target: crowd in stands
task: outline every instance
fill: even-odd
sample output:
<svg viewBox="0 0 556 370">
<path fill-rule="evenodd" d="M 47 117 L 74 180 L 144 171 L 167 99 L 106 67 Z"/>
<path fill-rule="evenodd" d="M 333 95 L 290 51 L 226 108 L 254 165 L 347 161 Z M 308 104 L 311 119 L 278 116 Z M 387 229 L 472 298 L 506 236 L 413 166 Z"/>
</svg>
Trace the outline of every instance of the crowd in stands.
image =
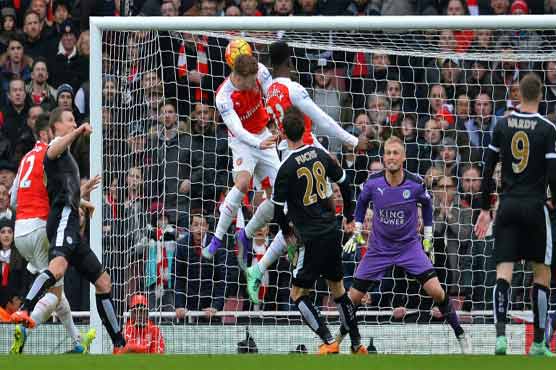
<svg viewBox="0 0 556 370">
<path fill-rule="evenodd" d="M 103 36 L 102 124 L 103 128 L 103 262 L 113 279 L 115 303 L 120 314 L 129 308 L 131 295 L 144 294 L 150 310 L 175 311 L 178 320 L 187 319 L 187 311 L 205 311 L 201 320 L 215 320 L 214 313 L 224 310 L 290 310 L 289 293 L 291 274 L 286 255 L 266 274 L 261 293 L 266 303 L 254 308 L 247 300 L 244 278 L 237 265 L 233 232 L 252 215 L 263 194 L 251 192 L 226 241 L 213 260 L 204 259 L 200 249 L 208 244 L 218 216 L 218 207 L 232 184 L 232 165 L 227 132 L 214 106 L 215 91 L 230 71 L 223 58 L 228 38 L 176 32 L 106 32 Z M 518 80 L 529 71 L 538 72 L 546 86 L 540 114 L 556 121 L 556 61 L 513 61 L 512 54 L 549 48 L 552 31 L 436 30 L 412 35 L 413 41 L 451 56 L 442 58 L 304 48 L 294 48 L 295 76 L 320 107 L 354 136 L 365 135 L 372 143 L 368 151 L 355 153 L 333 138 L 319 136 L 319 140 L 339 160 L 356 188 L 373 172 L 381 170 L 382 143 L 393 134 L 403 139 L 407 154 L 407 170 L 422 175 L 434 199 L 434 263 L 442 283 L 466 310 L 491 309 L 495 274 L 492 237 L 479 241 L 472 232 L 479 210 L 479 196 L 484 150 L 490 144 L 492 130 L 499 119 L 519 108 Z M 428 15 L 542 14 L 556 13 L 556 1 L 482 0 L 121 0 L 0 0 L 0 306 L 9 308 L 24 294 L 31 280 L 25 262 L 13 245 L 13 213 L 8 196 L 21 158 L 34 145 L 33 126 L 39 114 L 61 106 L 73 111 L 78 123 L 89 122 L 89 15 L 161 16 Z M 432 304 L 420 295 L 418 284 L 394 267 L 380 286 L 368 294 L 368 308 L 430 309 Z M 89 311 L 88 284 L 71 271 L 66 276 L 66 294 L 73 310 Z M 512 289 L 513 309 L 529 309 L 530 266 L 519 265 Z M 71 147 L 84 179 L 89 175 L 89 138 L 82 138 Z M 259 258 L 278 230 L 272 225 L 257 233 L 253 259 Z M 344 255 L 345 283 L 349 287 L 356 264 L 367 249 L 363 248 L 350 255 Z M 465 58 L 466 51 L 507 53 L 508 61 Z M 323 282 L 318 282 L 315 298 L 323 310 L 333 306 Z M 253 44 L 258 59 L 267 65 L 267 44 Z M 82 212 L 82 234 L 88 239 L 88 215 Z M 342 195 L 336 188 L 337 210 L 341 214 Z M 364 235 L 368 235 L 372 213 L 369 209 Z M 288 40 L 288 31 L 274 36 Z M 491 205 L 496 209 L 498 199 L 494 197 Z"/>
</svg>

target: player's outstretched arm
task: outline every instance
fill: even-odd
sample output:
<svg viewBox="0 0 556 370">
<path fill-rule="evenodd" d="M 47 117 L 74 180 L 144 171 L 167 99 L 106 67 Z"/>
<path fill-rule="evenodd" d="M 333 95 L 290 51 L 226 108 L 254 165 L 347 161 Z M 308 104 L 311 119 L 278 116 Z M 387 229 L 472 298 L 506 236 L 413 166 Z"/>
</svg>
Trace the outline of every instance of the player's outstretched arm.
<svg viewBox="0 0 556 370">
<path fill-rule="evenodd" d="M 432 241 L 433 237 L 433 209 L 432 200 L 424 184 L 423 183 L 422 192 L 419 196 L 418 200 L 421 205 L 421 209 L 423 220 L 424 229 L 423 246 L 424 251 L 430 256 L 434 263 L 433 250 L 433 245 Z"/>
<path fill-rule="evenodd" d="M 52 141 L 49 145 L 47 152 L 47 157 L 52 160 L 56 159 L 69 148 L 69 147 L 81 134 L 89 135 L 92 131 L 91 127 L 88 123 L 84 123 L 72 132 L 61 137 L 58 137 Z"/>
<path fill-rule="evenodd" d="M 550 189 L 551 197 L 550 201 L 553 209 L 556 207 L 556 130 L 551 127 L 549 135 L 546 136 L 546 149 L 545 158 L 547 161 L 547 181 Z"/>
<path fill-rule="evenodd" d="M 318 106 L 310 97 L 305 88 L 298 84 L 294 84 L 291 100 L 301 111 L 309 117 L 320 132 L 329 137 L 335 137 L 340 139 L 344 145 L 348 145 L 352 147 L 356 147 L 359 141 L 358 138 L 350 134 L 346 131 L 333 119 Z"/>
</svg>

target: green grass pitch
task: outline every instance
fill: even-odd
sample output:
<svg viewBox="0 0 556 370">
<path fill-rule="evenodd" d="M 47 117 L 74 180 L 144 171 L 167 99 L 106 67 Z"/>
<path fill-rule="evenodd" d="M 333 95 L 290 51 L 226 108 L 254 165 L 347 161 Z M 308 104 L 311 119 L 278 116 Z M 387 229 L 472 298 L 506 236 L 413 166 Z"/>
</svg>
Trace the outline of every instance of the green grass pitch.
<svg viewBox="0 0 556 370">
<path fill-rule="evenodd" d="M 342 355 L 332 356 L 296 355 L 182 355 L 150 356 L 140 355 L 106 356 L 53 355 L 49 356 L 0 356 L 0 369 L 13 370 L 23 369 L 28 370 L 128 370 L 169 370 L 173 369 L 188 370 L 207 370 L 211 369 L 224 370 L 307 370 L 311 369 L 326 370 L 441 370 L 499 370 L 556 369 L 556 359 L 544 358 L 531 358 L 524 356 L 508 356 L 504 357 L 486 356 L 404 356 L 382 355 L 358 356 Z"/>
</svg>

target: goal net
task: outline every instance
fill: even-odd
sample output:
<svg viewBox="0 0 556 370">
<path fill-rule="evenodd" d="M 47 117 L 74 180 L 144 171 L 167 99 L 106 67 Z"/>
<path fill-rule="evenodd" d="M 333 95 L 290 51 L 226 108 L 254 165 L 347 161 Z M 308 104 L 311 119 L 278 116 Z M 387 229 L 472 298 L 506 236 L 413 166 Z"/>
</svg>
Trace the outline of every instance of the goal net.
<svg viewBox="0 0 556 370">
<path fill-rule="evenodd" d="M 518 79 L 531 70 L 539 74 L 546 84 L 541 113 L 554 121 L 556 97 L 556 55 L 553 30 L 522 28 L 517 20 L 513 28 L 476 28 L 469 20 L 468 27 L 437 29 L 437 18 L 431 18 L 429 29 L 388 29 L 361 31 L 293 31 L 284 23 L 283 31 L 259 30 L 192 31 L 183 18 L 183 27 L 159 25 L 149 30 L 106 26 L 93 50 L 102 51 L 102 63 L 93 67 L 101 76 L 91 75 L 103 92 L 91 98 L 93 117 L 99 119 L 91 149 L 92 168 L 103 174 L 102 213 L 93 221 L 91 245 L 99 251 L 113 282 L 113 296 L 118 316 L 127 320 L 133 295 L 142 294 L 147 298 L 151 320 L 161 326 L 168 353 L 236 353 L 248 330 L 260 353 L 288 353 L 301 343 L 313 352 L 319 341 L 303 323 L 289 296 L 291 265 L 285 255 L 265 273 L 260 305 L 254 305 L 247 299 L 245 280 L 237 262 L 233 233 L 251 218 L 263 195 L 252 190 L 227 235 L 226 247 L 212 261 L 201 258 L 200 249 L 211 236 L 219 216 L 219 206 L 233 183 L 231 154 L 226 130 L 214 105 L 215 92 L 230 72 L 223 55 L 229 41 L 240 37 L 248 41 L 260 62 L 268 66 L 268 45 L 277 40 L 286 40 L 292 48 L 292 78 L 300 82 L 323 110 L 354 136 L 366 135 L 372 144 L 366 152 L 353 152 L 337 139 L 314 132 L 322 144 L 340 161 L 357 191 L 372 171 L 380 171 L 383 142 L 392 135 L 400 136 L 407 147 L 406 169 L 423 177 L 434 199 L 434 264 L 438 277 L 455 304 L 465 328 L 470 334 L 475 353 L 491 353 L 495 336 L 492 312 L 492 293 L 495 280 L 492 233 L 483 241 L 475 239 L 472 228 L 478 215 L 481 166 L 496 121 L 519 107 Z M 372 341 L 379 353 L 459 353 L 459 348 L 451 330 L 414 278 L 393 267 L 358 310 L 363 343 Z M 530 341 L 532 267 L 520 262 L 515 269 L 511 292 L 509 336 L 511 353 L 524 353 Z M 312 297 L 333 332 L 339 325 L 338 313 L 323 280 L 318 280 Z M 365 247 L 343 257 L 345 287 L 349 288 L 358 262 L 366 251 Z M 257 234 L 254 260 L 260 257 L 278 230 L 274 224 Z M 104 333 L 96 350 L 111 351 L 108 336 Z M 364 234 L 367 238 L 372 212 L 368 211 Z M 62 334 L 62 328 L 47 327 L 42 330 Z M 325 16 L 323 20 L 313 28 L 322 30 Z"/>
</svg>

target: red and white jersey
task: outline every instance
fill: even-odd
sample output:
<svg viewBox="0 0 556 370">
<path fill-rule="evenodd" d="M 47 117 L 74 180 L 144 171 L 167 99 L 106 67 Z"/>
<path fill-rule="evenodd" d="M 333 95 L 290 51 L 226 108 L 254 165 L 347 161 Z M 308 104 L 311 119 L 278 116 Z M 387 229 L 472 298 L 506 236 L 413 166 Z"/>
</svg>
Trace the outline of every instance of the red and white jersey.
<svg viewBox="0 0 556 370">
<path fill-rule="evenodd" d="M 48 217 L 49 209 L 49 201 L 44 179 L 44 174 L 43 161 L 47 151 L 48 145 L 37 141 L 34 148 L 25 155 L 21 160 L 18 172 L 11 190 L 12 206 L 15 206 L 16 213 L 15 236 L 25 235 L 39 227 L 44 226 Z"/>
<path fill-rule="evenodd" d="M 267 93 L 267 110 L 281 131 L 283 128 L 283 124 L 282 122 L 286 111 L 290 106 L 294 105 L 293 101 L 298 101 L 304 98 L 304 94 L 308 97 L 306 90 L 300 85 L 287 78 L 276 78 L 270 86 Z M 305 131 L 303 137 L 303 142 L 308 145 L 312 145 L 314 141 L 312 134 L 312 121 L 306 113 L 304 118 L 305 124 Z"/>
<path fill-rule="evenodd" d="M 279 77 L 274 79 L 267 92 L 267 104 L 269 111 L 277 124 L 282 128 L 282 121 L 286 110 L 292 105 L 298 107 L 305 115 L 305 131 L 303 139 L 305 144 L 312 145 L 314 141 L 312 134 L 313 125 L 318 128 L 320 133 L 330 137 L 337 137 L 345 144 L 352 146 L 357 146 L 358 139 L 341 128 L 342 127 L 327 114 L 313 101 L 304 87 L 288 78 L 283 77 Z"/>
<path fill-rule="evenodd" d="M 231 135 L 245 142 L 251 146 L 256 147 L 260 146 L 261 139 L 254 136 L 262 132 L 268 124 L 269 117 L 264 105 L 263 96 L 272 81 L 269 71 L 263 64 L 259 63 L 259 67 L 257 76 L 258 88 L 250 91 L 241 91 L 236 88 L 228 77 L 217 90 L 215 101 L 218 110 Z"/>
</svg>

